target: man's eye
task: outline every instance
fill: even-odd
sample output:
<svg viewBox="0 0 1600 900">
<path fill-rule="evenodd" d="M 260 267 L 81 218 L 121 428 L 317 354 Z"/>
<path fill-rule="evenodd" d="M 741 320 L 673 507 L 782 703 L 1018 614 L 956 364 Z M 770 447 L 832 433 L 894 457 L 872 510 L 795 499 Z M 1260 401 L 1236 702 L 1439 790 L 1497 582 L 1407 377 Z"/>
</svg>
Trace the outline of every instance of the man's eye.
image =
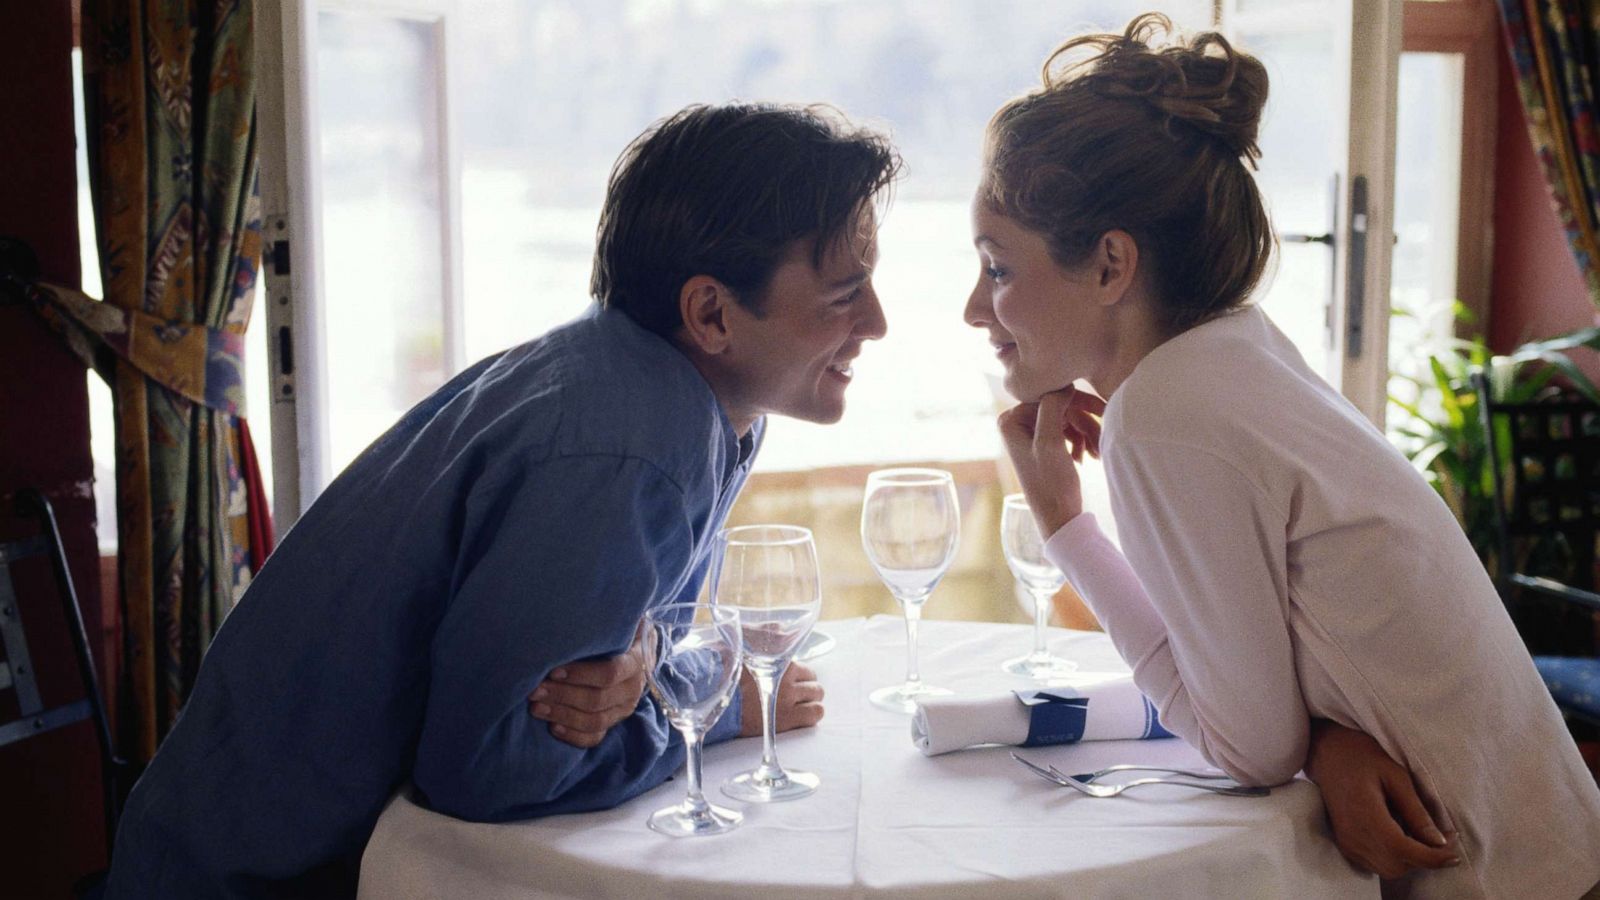
<svg viewBox="0 0 1600 900">
<path fill-rule="evenodd" d="M 849 294 L 835 301 L 832 305 L 839 306 L 843 306 L 848 305 L 856 301 L 859 297 L 862 289 L 858 287 Z"/>
</svg>

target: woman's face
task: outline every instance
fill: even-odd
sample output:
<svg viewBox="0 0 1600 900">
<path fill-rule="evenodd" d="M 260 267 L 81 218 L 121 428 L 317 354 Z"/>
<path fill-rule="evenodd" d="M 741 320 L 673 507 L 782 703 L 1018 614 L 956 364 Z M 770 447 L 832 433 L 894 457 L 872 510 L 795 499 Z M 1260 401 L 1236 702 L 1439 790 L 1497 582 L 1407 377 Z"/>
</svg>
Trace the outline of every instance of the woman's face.
<svg viewBox="0 0 1600 900">
<path fill-rule="evenodd" d="M 1098 267 L 1091 261 L 1079 269 L 1065 269 L 1052 258 L 1045 236 L 989 208 L 979 195 L 972 207 L 974 243 L 980 263 L 980 275 L 964 309 L 964 320 L 970 325 L 987 330 L 989 338 L 1005 368 L 1005 387 L 1018 400 L 1028 402 L 1082 378 L 1090 378 L 1101 368 L 1111 345 L 1110 318 L 1103 303 Z"/>
</svg>

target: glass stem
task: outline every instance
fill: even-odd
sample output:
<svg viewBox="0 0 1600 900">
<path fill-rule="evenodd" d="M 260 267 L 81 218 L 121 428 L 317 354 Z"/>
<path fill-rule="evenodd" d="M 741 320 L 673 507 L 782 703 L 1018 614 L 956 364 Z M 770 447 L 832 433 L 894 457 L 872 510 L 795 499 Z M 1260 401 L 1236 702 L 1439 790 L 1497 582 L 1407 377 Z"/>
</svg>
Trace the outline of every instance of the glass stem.
<svg viewBox="0 0 1600 900">
<path fill-rule="evenodd" d="M 763 749 L 761 763 L 756 773 L 756 781 L 763 785 L 781 782 L 786 776 L 776 756 L 776 712 L 775 695 L 786 665 L 764 673 L 752 671 L 758 690 L 763 720 Z"/>
<path fill-rule="evenodd" d="M 907 633 L 907 674 L 906 683 L 907 687 L 920 686 L 921 682 L 918 664 L 918 624 L 921 616 L 922 596 L 903 601 Z"/>
<path fill-rule="evenodd" d="M 1030 588 L 1034 603 L 1035 613 L 1034 656 L 1042 658 L 1048 655 L 1047 642 L 1047 631 L 1051 608 L 1051 600 L 1054 592 L 1048 592 L 1035 588 Z"/>
<path fill-rule="evenodd" d="M 702 752 L 703 734 L 698 728 L 682 729 L 686 752 L 686 764 L 688 783 L 688 793 L 685 804 L 691 815 L 698 816 L 705 814 L 710 807 L 704 797 L 702 787 Z"/>
</svg>

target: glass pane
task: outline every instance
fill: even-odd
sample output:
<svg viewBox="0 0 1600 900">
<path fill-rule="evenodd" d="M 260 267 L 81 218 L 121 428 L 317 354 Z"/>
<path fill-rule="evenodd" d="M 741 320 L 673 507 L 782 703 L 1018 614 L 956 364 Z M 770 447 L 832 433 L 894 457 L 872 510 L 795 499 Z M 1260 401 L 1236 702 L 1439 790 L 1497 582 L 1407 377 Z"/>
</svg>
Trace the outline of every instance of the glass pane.
<svg viewBox="0 0 1600 900">
<path fill-rule="evenodd" d="M 336 472 L 410 407 L 442 383 L 445 377 L 440 113 L 441 53 L 437 31 L 428 23 L 369 14 L 324 12 L 319 15 L 317 56 L 323 232 L 324 316 L 327 344 L 330 456 Z"/>
<path fill-rule="evenodd" d="M 1157 7 L 1191 30 L 1210 27 L 1211 0 L 1107 0 L 1091 4 L 1054 4 L 1023 0 L 947 0 L 938 4 L 799 0 L 589 3 L 477 0 L 461 21 L 464 277 L 467 358 L 472 359 L 530 338 L 585 308 L 594 230 L 609 168 L 625 144 L 652 121 L 688 103 L 732 99 L 832 102 L 852 118 L 891 130 L 909 166 L 881 232 L 877 283 L 889 322 L 888 338 L 868 345 L 858 361 L 845 420 L 832 428 L 775 418 L 758 467 L 769 470 L 915 459 L 988 459 L 1001 452 L 992 418 L 998 401 L 984 373 L 998 369 L 981 335 L 961 322 L 961 309 L 977 274 L 967 208 L 977 180 L 983 127 L 999 103 L 1037 85 L 1041 61 L 1060 41 L 1087 28 L 1118 31 L 1137 13 Z"/>
<path fill-rule="evenodd" d="M 1389 345 L 1390 395 L 1433 415 L 1441 401 L 1436 390 L 1423 391 L 1415 379 L 1431 384 L 1435 380 L 1428 368 L 1429 356 L 1454 336 L 1461 168 L 1464 56 L 1451 53 L 1402 53 L 1399 69 L 1396 153 L 1395 214 L 1397 242 L 1393 256 Z M 1424 442 L 1392 430 L 1417 426 L 1408 416 L 1390 411 L 1391 438 L 1408 451 L 1419 450 Z M 1482 330 L 1482 322 L 1468 331 Z"/>
<path fill-rule="evenodd" d="M 261 474 L 265 500 L 270 511 L 274 500 L 274 475 L 272 463 L 273 434 L 271 398 L 272 378 L 267 344 L 268 340 L 266 277 L 264 270 L 257 274 L 254 303 L 246 333 L 244 386 L 245 404 L 243 414 L 248 423 Z"/>
<path fill-rule="evenodd" d="M 1262 156 L 1257 179 L 1278 234 L 1327 235 L 1333 227 L 1333 176 L 1342 167 L 1345 142 L 1344 99 L 1337 80 L 1328 74 L 1337 68 L 1336 36 L 1330 14 L 1316 7 L 1309 7 L 1292 30 L 1253 34 L 1247 26 L 1239 29 L 1238 44 L 1259 58 L 1268 69 L 1270 91 L 1259 140 Z M 1327 313 L 1332 287 L 1333 252 L 1326 243 L 1299 243 L 1283 240 L 1276 267 L 1258 301 L 1315 370 L 1328 373 Z"/>
<path fill-rule="evenodd" d="M 1391 369 L 1402 369 L 1422 345 L 1454 334 L 1461 165 L 1464 56 L 1452 53 L 1403 53 L 1400 60 L 1396 161 L 1395 224 L 1397 239 L 1392 265 L 1390 344 Z"/>
<path fill-rule="evenodd" d="M 110 387 L 95 371 L 86 372 L 90 422 L 90 446 L 93 468 L 97 544 L 102 555 L 115 555 L 118 544 L 116 509 L 114 398 Z M 92 297 L 104 299 L 88 168 L 84 90 L 81 49 L 73 48 L 71 64 L 74 96 L 74 117 L 76 144 L 77 197 L 82 291 Z"/>
</svg>

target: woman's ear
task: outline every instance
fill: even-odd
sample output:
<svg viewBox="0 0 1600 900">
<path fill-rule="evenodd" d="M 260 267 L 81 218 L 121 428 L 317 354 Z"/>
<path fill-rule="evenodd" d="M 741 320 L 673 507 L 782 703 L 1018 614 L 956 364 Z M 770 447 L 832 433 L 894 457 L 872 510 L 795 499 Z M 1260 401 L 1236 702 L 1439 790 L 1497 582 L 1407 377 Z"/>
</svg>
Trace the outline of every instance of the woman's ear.
<svg viewBox="0 0 1600 900">
<path fill-rule="evenodd" d="M 1107 306 L 1117 303 L 1125 296 L 1132 285 L 1138 270 L 1139 252 L 1137 244 L 1128 232 L 1119 229 L 1109 231 L 1101 236 L 1095 251 L 1095 270 L 1098 276 L 1097 285 L 1101 292 L 1100 303 Z"/>
<path fill-rule="evenodd" d="M 730 290 L 717 279 L 704 275 L 697 275 L 688 279 L 681 287 L 679 301 L 685 342 L 692 348 L 707 355 L 716 355 L 726 351 L 731 339 L 729 313 L 735 300 Z"/>
</svg>

